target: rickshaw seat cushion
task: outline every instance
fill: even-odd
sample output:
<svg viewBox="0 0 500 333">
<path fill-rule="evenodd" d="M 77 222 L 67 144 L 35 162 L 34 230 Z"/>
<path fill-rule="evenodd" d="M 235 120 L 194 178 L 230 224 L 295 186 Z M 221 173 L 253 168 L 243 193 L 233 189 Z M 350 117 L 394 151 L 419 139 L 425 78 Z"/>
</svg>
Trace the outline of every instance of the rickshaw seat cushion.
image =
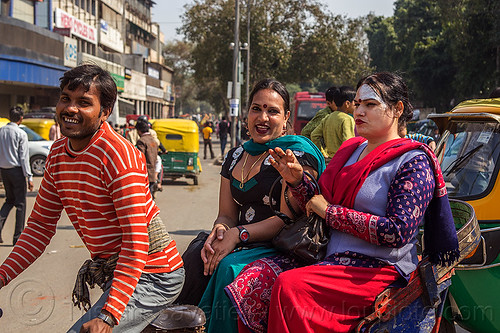
<svg viewBox="0 0 500 333">
<path fill-rule="evenodd" d="M 153 326 L 158 329 L 165 330 L 173 330 L 193 328 L 199 327 L 205 325 L 206 319 L 204 312 L 199 307 L 192 305 L 170 305 L 163 309 L 157 317 L 151 324 Z"/>
</svg>

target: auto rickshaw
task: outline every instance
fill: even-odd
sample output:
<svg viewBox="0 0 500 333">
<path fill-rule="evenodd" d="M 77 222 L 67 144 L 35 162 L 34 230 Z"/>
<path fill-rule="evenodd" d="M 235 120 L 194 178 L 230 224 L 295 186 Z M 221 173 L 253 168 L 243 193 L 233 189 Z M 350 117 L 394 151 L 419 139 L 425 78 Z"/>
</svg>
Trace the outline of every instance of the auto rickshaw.
<svg viewBox="0 0 500 333">
<path fill-rule="evenodd" d="M 56 122 L 52 119 L 42 118 L 23 118 L 22 123 L 24 125 L 25 125 L 30 128 L 37 133 L 46 140 L 50 140 L 49 136 L 50 130 L 50 129 L 55 123 Z"/>
<path fill-rule="evenodd" d="M 500 332 L 500 211 L 499 207 L 500 197 L 500 177 L 498 177 L 500 166 L 500 99 L 479 99 L 462 102 L 449 112 L 444 114 L 432 114 L 427 117 L 434 121 L 442 134 L 435 150 L 436 155 L 441 165 L 449 197 L 468 202 L 475 209 L 481 232 L 481 241 L 477 250 L 456 268 L 449 291 L 448 301 L 444 316 L 450 323 L 455 322 L 465 329 L 472 332 Z M 453 324 L 449 326 L 448 332 L 454 332 Z"/>
<path fill-rule="evenodd" d="M 169 178 L 175 180 L 180 177 L 193 178 L 194 185 L 198 185 L 198 174 L 202 171 L 200 161 L 198 156 L 199 148 L 199 131 L 198 126 L 195 121 L 184 119 L 169 118 L 167 119 L 157 119 L 152 122 L 152 127 L 157 133 L 159 139 L 168 152 L 168 153 L 161 155 L 163 168 L 163 178 Z"/>
</svg>

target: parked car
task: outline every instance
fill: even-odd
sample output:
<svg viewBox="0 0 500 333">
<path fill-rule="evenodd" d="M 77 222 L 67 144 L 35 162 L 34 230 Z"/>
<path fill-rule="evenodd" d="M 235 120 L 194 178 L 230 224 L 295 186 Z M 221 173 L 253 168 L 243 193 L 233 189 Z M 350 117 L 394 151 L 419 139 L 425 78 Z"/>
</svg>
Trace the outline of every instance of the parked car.
<svg viewBox="0 0 500 333">
<path fill-rule="evenodd" d="M 53 141 L 46 140 L 27 126 L 21 124 L 20 127 L 22 129 L 27 133 L 29 142 L 29 154 L 31 170 L 34 176 L 43 176 L 44 172 L 45 164 L 46 159 L 50 150 Z"/>
<path fill-rule="evenodd" d="M 50 150 L 53 141 L 46 140 L 39 135 L 31 129 L 26 126 L 21 124 L 19 127 L 27 133 L 29 142 L 29 154 L 31 170 L 34 176 L 43 176 L 45 164 L 46 159 Z M 6 125 L 9 121 L 5 118 L 0 118 L 0 127 Z"/>
</svg>

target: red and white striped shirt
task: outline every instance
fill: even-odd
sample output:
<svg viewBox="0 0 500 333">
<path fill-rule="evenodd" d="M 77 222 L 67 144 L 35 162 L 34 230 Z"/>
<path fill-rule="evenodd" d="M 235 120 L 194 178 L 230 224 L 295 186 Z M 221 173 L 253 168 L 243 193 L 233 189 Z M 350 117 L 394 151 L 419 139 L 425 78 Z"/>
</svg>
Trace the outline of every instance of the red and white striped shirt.
<svg viewBox="0 0 500 333">
<path fill-rule="evenodd" d="M 95 134 L 86 148 L 78 152 L 71 149 L 67 138 L 62 138 L 54 143 L 46 162 L 46 169 L 33 210 L 28 220 L 27 225 L 12 252 L 0 267 L 0 279 L 6 284 L 16 277 L 42 254 L 54 234 L 63 208 L 89 251 L 92 258 L 107 258 L 119 252 L 119 256 L 107 302 L 103 308 L 108 311 L 119 321 L 124 310 L 138 282 L 142 272 L 171 272 L 183 266 L 182 260 L 173 241 L 162 251 L 148 255 L 149 242 L 147 225 L 160 212 L 151 197 L 144 156 L 105 122 L 99 131 Z"/>
</svg>

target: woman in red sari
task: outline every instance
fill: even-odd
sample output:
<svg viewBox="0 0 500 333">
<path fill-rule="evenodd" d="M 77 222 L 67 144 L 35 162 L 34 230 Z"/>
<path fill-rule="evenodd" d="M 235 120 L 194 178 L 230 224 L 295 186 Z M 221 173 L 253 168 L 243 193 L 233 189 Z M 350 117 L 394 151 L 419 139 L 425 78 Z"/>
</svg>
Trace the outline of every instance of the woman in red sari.
<svg viewBox="0 0 500 333">
<path fill-rule="evenodd" d="M 372 310 L 375 297 L 389 285 L 403 286 L 417 266 L 417 237 L 420 225 L 424 222 L 425 236 L 425 253 L 433 263 L 450 264 L 458 258 L 458 244 L 452 216 L 440 168 L 432 151 L 424 144 L 400 137 L 401 131 L 412 117 L 412 108 L 409 102 L 407 87 L 401 77 L 392 73 L 377 73 L 361 79 L 357 87 L 354 116 L 358 137 L 346 141 L 334 156 L 319 180 L 322 195 L 318 195 L 291 152 L 277 148 L 270 153 L 274 159 L 273 165 L 288 183 L 294 196 L 308 213 L 315 213 L 323 217 L 331 228 L 331 235 L 326 258 L 318 264 L 284 271 L 277 277 L 268 267 L 273 267 L 273 258 L 267 258 L 258 277 L 252 279 L 253 290 L 241 296 L 245 304 L 254 304 L 252 308 L 268 307 L 269 317 L 259 317 L 262 323 L 268 322 L 267 332 L 349 332 Z M 250 326 L 253 317 L 240 311 L 240 318 L 251 331 L 265 331 L 255 322 Z M 263 292 L 254 292 L 264 282 L 272 287 Z M 270 305 L 261 302 L 265 295 L 272 289 Z M 241 276 L 245 276 L 245 268 Z"/>
</svg>

